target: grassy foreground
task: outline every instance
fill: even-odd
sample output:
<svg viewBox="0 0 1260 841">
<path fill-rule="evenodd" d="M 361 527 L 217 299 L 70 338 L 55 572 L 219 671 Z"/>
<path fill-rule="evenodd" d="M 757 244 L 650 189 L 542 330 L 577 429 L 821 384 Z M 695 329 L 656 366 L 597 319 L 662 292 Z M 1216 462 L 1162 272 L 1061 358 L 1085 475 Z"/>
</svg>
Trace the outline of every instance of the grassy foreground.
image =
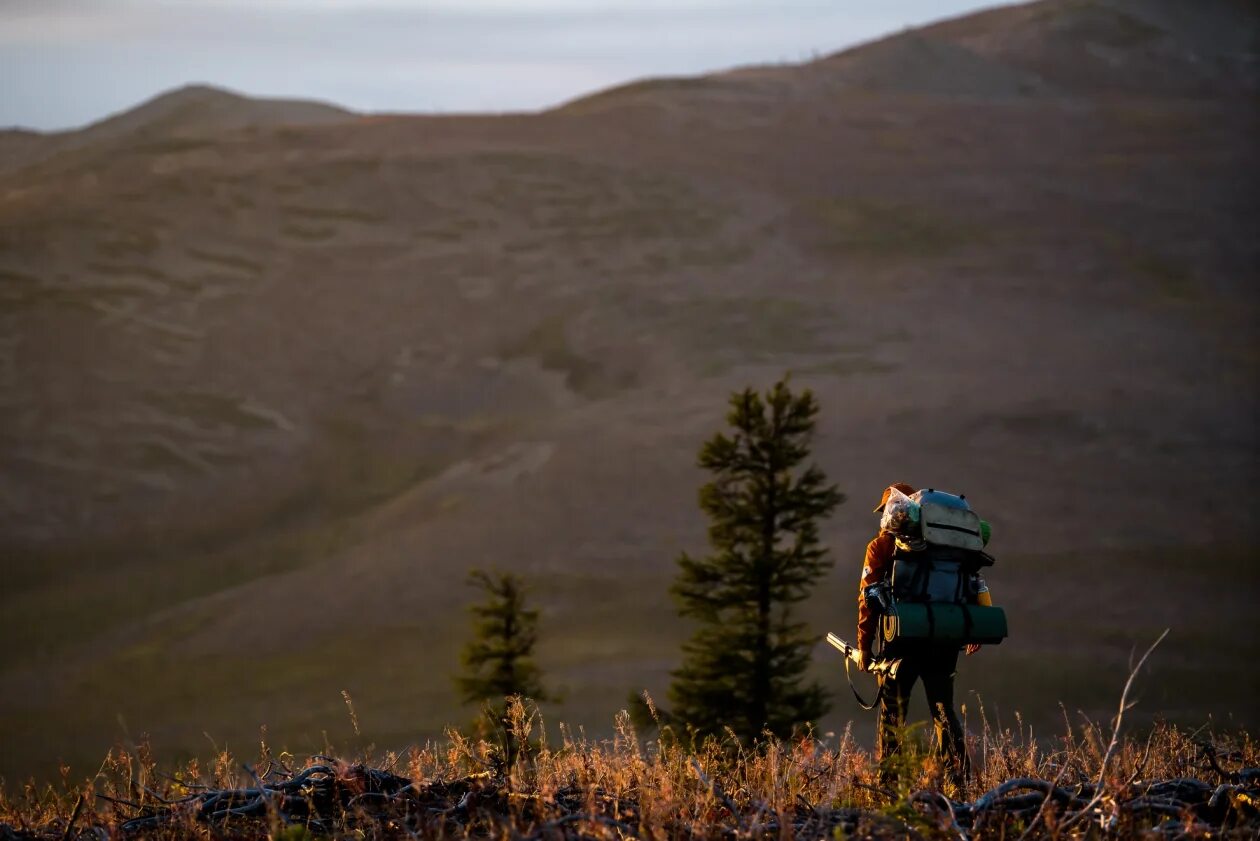
<svg viewBox="0 0 1260 841">
<path fill-rule="evenodd" d="M 882 787 L 870 754 L 857 746 L 848 731 L 820 739 L 811 734 L 789 742 L 769 740 L 750 750 L 713 740 L 693 750 L 668 729 L 644 743 L 624 713 L 617 718 L 615 738 L 596 742 L 563 726 L 550 734 L 536 710 L 516 702 L 510 730 L 530 748 L 508 764 L 496 739 L 473 739 L 451 729 L 443 742 L 377 756 L 370 746 L 351 762 L 320 754 L 301 760 L 285 752 L 275 756 L 264 741 L 248 763 L 226 752 L 176 768 L 157 768 L 145 745 L 113 749 L 92 778 L 80 783 L 64 768 L 62 784 L 0 791 L 0 839 L 225 838 L 238 839 L 369 838 L 655 839 L 674 838 L 976 838 L 1178 837 L 1255 838 L 1260 832 L 1260 771 L 1255 740 L 1247 733 L 1226 734 L 1158 725 L 1139 738 L 1114 739 L 1110 729 L 1065 718 L 1063 735 L 1037 742 L 1024 730 L 985 726 L 968 736 L 976 774 L 967 792 L 952 789 L 939 762 L 919 745 L 902 757 L 897 789 Z"/>
</svg>

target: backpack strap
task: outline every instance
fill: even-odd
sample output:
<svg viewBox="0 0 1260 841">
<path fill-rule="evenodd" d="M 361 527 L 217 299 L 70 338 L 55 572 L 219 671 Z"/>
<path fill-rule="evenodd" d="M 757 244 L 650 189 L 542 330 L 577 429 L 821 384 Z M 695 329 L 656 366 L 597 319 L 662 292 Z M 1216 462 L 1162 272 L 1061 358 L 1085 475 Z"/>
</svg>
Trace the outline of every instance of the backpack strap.
<svg viewBox="0 0 1260 841">
<path fill-rule="evenodd" d="M 908 552 L 899 547 L 894 551 L 889 576 L 893 575 L 897 562 L 902 561 L 913 568 L 908 581 L 900 582 L 894 582 L 894 598 L 898 597 L 898 590 L 902 599 L 913 601 L 922 600 L 926 593 L 928 580 L 931 570 L 931 559 L 928 551 Z"/>
<path fill-rule="evenodd" d="M 880 679 L 879 684 L 879 688 L 873 701 L 868 704 L 857 691 L 853 683 L 850 672 L 851 662 L 851 658 L 845 657 L 845 667 L 846 679 L 853 694 L 859 705 L 866 711 L 872 710 L 881 702 L 884 689 L 884 680 Z"/>
</svg>

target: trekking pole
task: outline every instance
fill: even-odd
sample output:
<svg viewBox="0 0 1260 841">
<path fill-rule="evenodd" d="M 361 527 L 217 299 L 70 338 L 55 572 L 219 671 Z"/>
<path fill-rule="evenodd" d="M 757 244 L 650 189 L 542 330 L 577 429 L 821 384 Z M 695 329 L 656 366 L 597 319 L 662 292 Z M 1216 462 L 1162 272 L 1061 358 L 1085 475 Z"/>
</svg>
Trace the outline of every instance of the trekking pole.
<svg viewBox="0 0 1260 841">
<path fill-rule="evenodd" d="M 873 674 L 895 679 L 902 660 L 877 659 L 869 663 L 866 670 Z M 860 665 L 860 654 L 857 649 L 833 633 L 828 633 L 826 638 L 829 643 L 855 664 Z"/>
</svg>

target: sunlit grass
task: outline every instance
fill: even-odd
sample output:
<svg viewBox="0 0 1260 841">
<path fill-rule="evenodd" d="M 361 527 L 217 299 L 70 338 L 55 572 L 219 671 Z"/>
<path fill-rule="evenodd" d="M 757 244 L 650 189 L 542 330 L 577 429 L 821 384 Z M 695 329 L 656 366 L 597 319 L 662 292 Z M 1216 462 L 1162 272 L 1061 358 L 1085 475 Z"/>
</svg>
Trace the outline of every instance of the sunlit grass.
<svg viewBox="0 0 1260 841">
<path fill-rule="evenodd" d="M 924 747 L 921 727 L 909 727 L 895 782 L 889 781 L 847 730 L 824 734 L 805 730 L 795 739 L 744 746 L 725 738 L 695 744 L 685 733 L 670 729 L 640 734 L 625 713 L 617 715 L 610 739 L 592 739 L 575 729 L 545 721 L 529 703 L 512 703 L 506 733 L 448 731 L 442 739 L 386 750 L 358 715 L 352 693 L 344 693 L 342 738 L 324 738 L 305 759 L 273 743 L 265 726 L 249 748 L 231 750 L 210 737 L 211 751 L 173 763 L 158 763 L 148 740 L 117 745 L 92 769 L 63 768 L 58 781 L 0 790 L 0 822 L 33 830 L 32 838 L 61 838 L 70 823 L 116 834 L 127 820 L 170 814 L 145 830 L 147 837 L 189 837 L 207 834 L 205 810 L 171 808 L 173 801 L 200 803 L 212 792 L 235 791 L 236 815 L 219 812 L 214 825 L 238 838 L 374 837 L 569 837 L 570 826 L 585 838 L 825 838 L 1096 837 L 1099 819 L 1115 821 L 1110 831 L 1129 837 L 1160 824 L 1210 838 L 1224 825 L 1227 837 L 1247 837 L 1258 825 L 1246 783 L 1208 805 L 1204 795 L 1255 754 L 1255 742 L 1247 732 L 1186 731 L 1164 724 L 1112 743 L 1111 726 L 1068 718 L 1059 734 L 1036 742 L 1019 726 L 1002 727 L 985 718 L 968 737 L 974 777 L 963 791 L 947 780 L 941 762 Z M 1153 812 L 1137 804 L 1155 781 L 1172 781 L 1200 806 Z M 1075 805 L 1039 796 L 1006 796 L 996 792 L 1019 781 L 1056 785 Z M 311 785 L 268 802 L 257 797 L 260 780 L 278 789 L 305 770 Z M 383 783 L 397 794 L 382 799 L 358 796 Z M 1006 808 L 981 808 L 985 791 Z M 522 748 L 505 759 L 505 739 Z M 347 761 L 325 755 L 343 751 Z M 1072 818 L 1074 808 L 1089 819 Z"/>
</svg>

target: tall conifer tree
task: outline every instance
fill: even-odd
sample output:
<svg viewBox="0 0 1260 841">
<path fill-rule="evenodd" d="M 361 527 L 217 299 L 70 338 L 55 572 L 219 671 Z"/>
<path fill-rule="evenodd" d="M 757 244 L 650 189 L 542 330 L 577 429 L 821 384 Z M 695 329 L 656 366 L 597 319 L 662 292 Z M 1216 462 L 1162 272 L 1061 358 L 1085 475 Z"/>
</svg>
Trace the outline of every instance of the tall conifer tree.
<svg viewBox="0 0 1260 841">
<path fill-rule="evenodd" d="M 699 504 L 710 520 L 708 532 L 712 553 L 701 559 L 682 553 L 672 591 L 682 615 L 697 620 L 700 625 L 684 647 L 684 662 L 674 673 L 669 693 L 672 717 L 702 735 L 721 734 L 727 727 L 748 744 L 766 731 L 783 738 L 800 724 L 820 718 L 830 706 L 822 686 L 805 678 L 809 655 L 818 638 L 794 615 L 793 606 L 804 599 L 832 563 L 818 537 L 818 525 L 844 498 L 815 464 L 805 466 L 819 406 L 809 389 L 795 396 L 784 379 L 763 396 L 750 388 L 732 395 L 728 419 L 732 434 L 718 433 L 701 447 L 699 465 L 714 475 L 699 491 Z"/>
</svg>

